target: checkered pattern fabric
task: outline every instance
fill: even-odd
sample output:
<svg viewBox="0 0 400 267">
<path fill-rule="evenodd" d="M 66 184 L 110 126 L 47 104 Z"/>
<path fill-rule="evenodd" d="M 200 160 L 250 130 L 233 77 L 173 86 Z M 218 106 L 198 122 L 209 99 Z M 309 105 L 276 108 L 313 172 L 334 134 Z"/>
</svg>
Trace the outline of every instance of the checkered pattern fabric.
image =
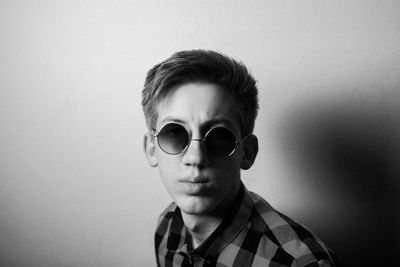
<svg viewBox="0 0 400 267">
<path fill-rule="evenodd" d="M 158 266 L 172 267 L 177 266 L 210 266 L 220 267 L 235 266 L 239 267 L 256 266 L 305 266 L 309 267 L 318 266 L 340 266 L 332 252 L 316 237 L 302 226 L 274 209 L 260 196 L 247 190 L 242 183 L 240 191 L 232 207 L 222 222 L 212 234 L 199 246 L 195 249 L 191 248 L 189 234 L 183 222 L 179 208 L 173 203 L 161 214 L 155 236 L 155 247 Z"/>
</svg>

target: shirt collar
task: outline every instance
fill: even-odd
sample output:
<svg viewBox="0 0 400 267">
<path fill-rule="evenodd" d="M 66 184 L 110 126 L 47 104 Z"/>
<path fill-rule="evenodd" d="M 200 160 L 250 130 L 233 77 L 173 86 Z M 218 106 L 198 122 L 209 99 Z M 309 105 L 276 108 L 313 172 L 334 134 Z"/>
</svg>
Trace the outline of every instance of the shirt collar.
<svg viewBox="0 0 400 267">
<path fill-rule="evenodd" d="M 168 232 L 167 250 L 173 253 L 194 254 L 206 258 L 216 258 L 219 254 L 241 231 L 246 224 L 250 215 L 253 206 L 253 202 L 245 186 L 241 183 L 240 189 L 234 202 L 221 223 L 217 228 L 200 246 L 193 250 L 189 244 L 190 238 L 188 238 L 188 231 L 183 222 L 180 209 L 176 206 L 172 219 L 169 234 Z"/>
</svg>

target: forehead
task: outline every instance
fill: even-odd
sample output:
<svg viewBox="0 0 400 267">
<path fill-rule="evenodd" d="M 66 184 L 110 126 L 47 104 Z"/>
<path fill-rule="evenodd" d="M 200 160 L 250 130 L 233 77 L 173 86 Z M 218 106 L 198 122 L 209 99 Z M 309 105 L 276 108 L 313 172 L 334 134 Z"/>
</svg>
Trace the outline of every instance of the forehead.
<svg viewBox="0 0 400 267">
<path fill-rule="evenodd" d="M 228 124 L 235 128 L 238 128 L 240 123 L 239 110 L 239 106 L 234 96 L 227 90 L 215 84 L 209 83 L 187 83 L 170 89 L 170 90 L 162 99 L 159 103 L 157 108 L 158 114 L 157 125 L 162 125 L 169 121 L 178 121 L 187 124 L 200 124 L 200 125 L 220 122 Z"/>
</svg>

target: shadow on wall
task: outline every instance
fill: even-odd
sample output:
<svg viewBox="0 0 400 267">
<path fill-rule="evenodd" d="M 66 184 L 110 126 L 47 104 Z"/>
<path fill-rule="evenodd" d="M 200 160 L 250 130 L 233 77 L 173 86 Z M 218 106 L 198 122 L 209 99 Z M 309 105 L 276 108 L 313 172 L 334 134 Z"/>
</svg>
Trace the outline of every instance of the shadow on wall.
<svg viewBox="0 0 400 267">
<path fill-rule="evenodd" d="M 333 99 L 314 99 L 304 105 L 299 105 L 286 114 L 281 132 L 281 141 L 290 160 L 294 165 L 296 175 L 300 174 L 301 182 L 311 186 L 312 193 L 318 196 L 315 206 L 310 205 L 308 213 L 299 212 L 295 217 L 319 234 L 334 251 L 344 266 L 391 266 L 400 251 L 400 214 L 399 210 L 400 196 L 400 178 L 398 166 L 400 147 L 400 100 L 396 92 L 377 94 L 373 96 L 369 95 L 364 97 L 342 96 Z"/>
</svg>

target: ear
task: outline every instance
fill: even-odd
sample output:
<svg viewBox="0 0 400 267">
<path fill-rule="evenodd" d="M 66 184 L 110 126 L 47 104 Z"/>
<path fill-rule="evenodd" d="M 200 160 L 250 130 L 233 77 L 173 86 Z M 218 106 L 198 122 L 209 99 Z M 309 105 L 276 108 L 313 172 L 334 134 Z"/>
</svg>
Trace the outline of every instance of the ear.
<svg viewBox="0 0 400 267">
<path fill-rule="evenodd" d="M 246 170 L 250 168 L 253 164 L 256 158 L 258 151 L 258 140 L 256 136 L 252 134 L 251 133 L 244 141 L 243 145 L 244 155 L 242 159 L 240 167 L 242 168 L 240 169 Z"/>
<path fill-rule="evenodd" d="M 144 137 L 144 149 L 146 157 L 148 162 L 151 167 L 156 167 L 158 166 L 158 162 L 157 158 L 155 154 L 155 138 L 150 133 L 146 133 Z"/>
</svg>

